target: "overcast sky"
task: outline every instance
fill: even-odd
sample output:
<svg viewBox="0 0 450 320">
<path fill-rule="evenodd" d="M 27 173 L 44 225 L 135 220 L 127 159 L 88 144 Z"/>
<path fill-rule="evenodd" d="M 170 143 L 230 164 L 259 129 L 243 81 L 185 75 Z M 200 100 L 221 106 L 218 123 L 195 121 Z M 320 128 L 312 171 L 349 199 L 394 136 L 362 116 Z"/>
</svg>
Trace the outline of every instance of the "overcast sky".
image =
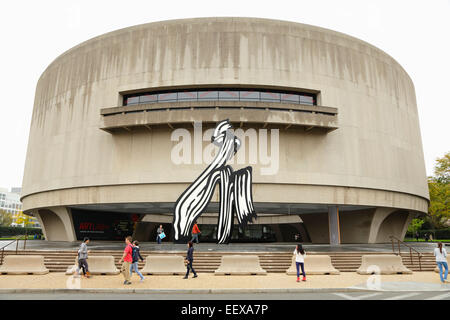
<svg viewBox="0 0 450 320">
<path fill-rule="evenodd" d="M 433 174 L 434 160 L 450 150 L 450 0 L 412 1 L 391 0 L 385 1 L 342 0 L 246 1 L 241 0 L 213 1 L 194 0 L 174 1 L 167 0 L 157 1 L 110 0 L 104 1 L 71 1 L 55 0 L 23 1 L 0 1 L 0 33 L 1 37 L 0 62 L 0 187 L 21 186 L 22 182 L 35 89 L 39 77 L 48 65 L 60 54 L 83 41 L 110 31 L 138 24 L 170 19 L 217 16 L 237 16 L 279 19 L 314 25 L 345 33 L 371 43 L 390 55 L 400 63 L 411 77 L 415 85 L 427 174 Z"/>
</svg>

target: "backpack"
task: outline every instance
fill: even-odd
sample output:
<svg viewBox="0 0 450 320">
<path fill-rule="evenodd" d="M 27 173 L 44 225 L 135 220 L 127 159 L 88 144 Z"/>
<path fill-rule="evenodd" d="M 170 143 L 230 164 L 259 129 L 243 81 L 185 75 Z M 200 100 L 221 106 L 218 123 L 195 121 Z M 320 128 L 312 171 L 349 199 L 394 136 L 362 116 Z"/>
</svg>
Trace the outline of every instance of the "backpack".
<svg viewBox="0 0 450 320">
<path fill-rule="evenodd" d="M 138 252 L 138 248 L 133 246 L 132 249 L 132 258 L 133 262 L 134 262 L 139 260 Z"/>
</svg>

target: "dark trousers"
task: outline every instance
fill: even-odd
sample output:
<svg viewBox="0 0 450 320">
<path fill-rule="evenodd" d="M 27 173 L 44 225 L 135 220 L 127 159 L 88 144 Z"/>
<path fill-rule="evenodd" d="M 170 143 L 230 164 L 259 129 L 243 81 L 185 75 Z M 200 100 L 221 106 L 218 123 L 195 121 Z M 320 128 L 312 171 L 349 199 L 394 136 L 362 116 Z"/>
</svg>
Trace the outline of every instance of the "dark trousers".
<svg viewBox="0 0 450 320">
<path fill-rule="evenodd" d="M 158 234 L 156 239 L 158 244 L 161 244 L 161 239 L 159 235 Z"/>
<path fill-rule="evenodd" d="M 190 270 L 191 269 L 195 276 L 196 274 L 196 273 L 192 265 L 193 261 L 194 260 L 188 260 L 187 269 L 187 271 L 185 277 L 188 277 Z"/>
<path fill-rule="evenodd" d="M 304 263 L 298 262 L 296 262 L 297 276 L 298 278 L 300 274 L 299 270 L 299 266 L 301 266 L 302 273 L 303 277 L 307 277 L 306 276 L 304 269 Z"/>
<path fill-rule="evenodd" d="M 86 275 L 86 272 L 89 272 L 88 268 L 88 264 L 86 260 L 87 259 L 79 259 L 78 262 L 79 267 L 80 271 L 81 269 L 83 270 L 83 274 Z"/>
</svg>

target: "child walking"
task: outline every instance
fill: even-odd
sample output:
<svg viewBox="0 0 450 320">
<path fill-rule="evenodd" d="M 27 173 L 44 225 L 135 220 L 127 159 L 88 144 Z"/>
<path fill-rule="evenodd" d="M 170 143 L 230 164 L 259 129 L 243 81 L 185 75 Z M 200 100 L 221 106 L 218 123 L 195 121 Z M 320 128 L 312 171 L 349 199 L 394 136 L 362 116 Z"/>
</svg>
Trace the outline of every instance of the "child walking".
<svg viewBox="0 0 450 320">
<path fill-rule="evenodd" d="M 301 243 L 300 245 L 299 243 L 296 248 L 293 253 L 294 253 L 296 263 L 297 275 L 297 282 L 301 281 L 300 280 L 300 276 L 299 267 L 301 267 L 303 277 L 302 281 L 306 281 L 306 275 L 304 269 L 304 259 L 306 255 L 306 253 L 302 247 Z"/>
</svg>

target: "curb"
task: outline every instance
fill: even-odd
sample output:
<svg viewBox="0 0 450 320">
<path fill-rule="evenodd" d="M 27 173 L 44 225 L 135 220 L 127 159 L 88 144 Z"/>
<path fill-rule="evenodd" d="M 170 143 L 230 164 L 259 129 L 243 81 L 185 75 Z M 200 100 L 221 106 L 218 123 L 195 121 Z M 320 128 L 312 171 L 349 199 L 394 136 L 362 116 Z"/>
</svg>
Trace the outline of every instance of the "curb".
<svg viewBox="0 0 450 320">
<path fill-rule="evenodd" d="M 105 289 L 99 288 L 97 289 L 94 288 L 90 289 L 0 289 L 0 294 L 18 294 L 25 293 L 40 294 L 47 293 L 54 294 L 75 293 L 79 294 L 92 293 L 130 294 L 223 294 L 252 293 L 324 293 L 347 292 L 383 292 L 387 290 L 378 290 L 358 288 L 319 288 L 297 289 L 236 289 Z M 396 291 L 388 291 L 391 292 L 398 292 Z"/>
</svg>

